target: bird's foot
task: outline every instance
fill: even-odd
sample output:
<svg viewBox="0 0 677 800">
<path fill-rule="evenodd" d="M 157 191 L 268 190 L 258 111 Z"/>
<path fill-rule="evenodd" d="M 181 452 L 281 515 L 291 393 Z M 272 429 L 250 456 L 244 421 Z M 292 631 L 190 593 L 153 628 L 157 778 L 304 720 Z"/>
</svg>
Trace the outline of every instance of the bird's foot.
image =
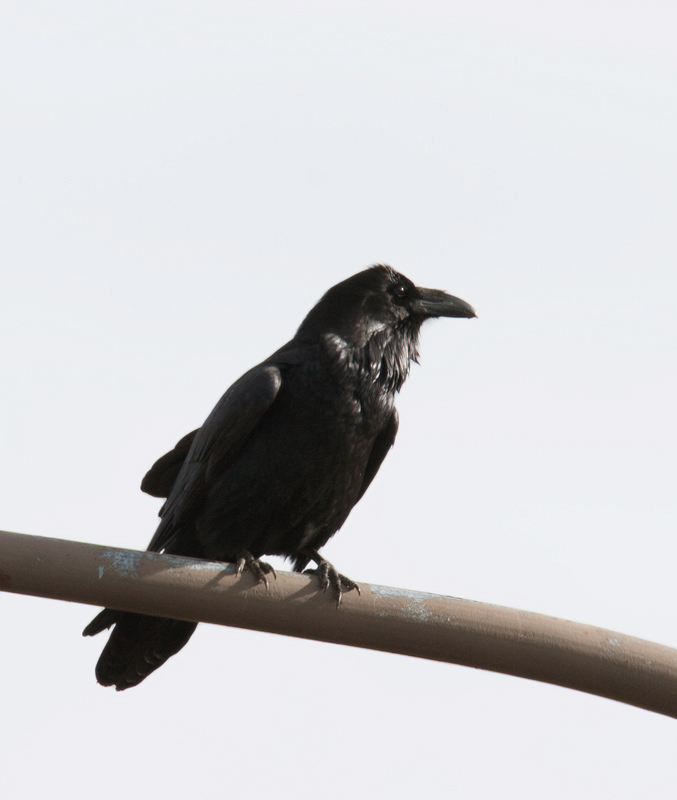
<svg viewBox="0 0 677 800">
<path fill-rule="evenodd" d="M 307 547 L 304 551 L 304 555 L 317 564 L 317 568 L 313 569 L 305 570 L 305 573 L 316 574 L 319 579 L 321 587 L 324 592 L 331 586 L 336 597 L 336 603 L 337 609 L 341 604 L 344 591 L 349 591 L 356 590 L 359 596 L 361 594 L 359 586 L 356 582 L 340 573 L 336 569 L 332 564 L 325 559 L 315 550 Z"/>
<path fill-rule="evenodd" d="M 277 578 L 276 572 L 272 565 L 256 558 L 249 551 L 243 551 L 240 555 L 237 561 L 237 576 L 240 577 L 246 566 L 252 572 L 257 580 L 257 584 L 265 583 L 266 589 L 270 588 L 267 575 L 272 574 L 273 578 Z"/>
</svg>

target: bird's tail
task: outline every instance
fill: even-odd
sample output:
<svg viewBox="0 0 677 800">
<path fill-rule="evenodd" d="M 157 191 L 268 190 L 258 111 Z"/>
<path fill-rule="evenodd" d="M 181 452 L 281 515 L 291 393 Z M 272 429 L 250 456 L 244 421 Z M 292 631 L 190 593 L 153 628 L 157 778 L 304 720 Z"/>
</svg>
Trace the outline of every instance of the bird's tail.
<svg viewBox="0 0 677 800">
<path fill-rule="evenodd" d="M 92 636 L 110 627 L 115 626 L 96 666 L 96 678 L 102 686 L 115 686 L 117 691 L 136 686 L 187 643 L 197 627 L 197 623 L 176 620 L 108 609 L 104 609 L 83 631 L 83 636 Z"/>
</svg>

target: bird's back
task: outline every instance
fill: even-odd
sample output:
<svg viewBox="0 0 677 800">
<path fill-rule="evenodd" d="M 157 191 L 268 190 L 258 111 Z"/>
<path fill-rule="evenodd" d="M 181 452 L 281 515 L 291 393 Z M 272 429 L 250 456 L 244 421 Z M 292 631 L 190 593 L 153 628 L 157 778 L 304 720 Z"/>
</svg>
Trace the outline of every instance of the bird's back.
<svg viewBox="0 0 677 800">
<path fill-rule="evenodd" d="M 281 385 L 275 401 L 262 417 L 236 459 L 224 469 L 212 473 L 199 510 L 191 515 L 192 531 L 205 557 L 232 562 L 243 549 L 258 557 L 265 554 L 294 557 L 303 547 L 319 548 L 340 528 L 361 494 L 366 467 L 376 438 L 388 423 L 393 411 L 393 394 L 370 391 L 356 379 L 347 379 L 346 372 L 337 370 L 336 353 L 326 348 L 315 348 L 316 352 L 292 363 L 276 363 L 281 375 Z"/>
</svg>

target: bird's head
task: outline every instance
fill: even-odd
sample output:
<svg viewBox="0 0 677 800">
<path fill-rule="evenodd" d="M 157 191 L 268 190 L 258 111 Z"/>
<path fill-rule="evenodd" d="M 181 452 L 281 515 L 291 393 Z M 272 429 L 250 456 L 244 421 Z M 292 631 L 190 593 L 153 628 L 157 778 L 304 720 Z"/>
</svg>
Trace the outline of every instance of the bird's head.
<svg viewBox="0 0 677 800">
<path fill-rule="evenodd" d="M 350 364 L 365 386 L 380 386 L 390 397 L 401 388 L 409 372 L 411 361 L 418 361 L 418 339 L 421 326 L 427 319 L 445 316 L 471 318 L 477 316 L 474 310 L 467 302 L 438 290 L 418 287 L 406 277 L 385 265 L 377 265 L 358 273 L 329 289 L 304 320 L 293 341 L 323 342 L 325 348 L 343 369 Z"/>
<path fill-rule="evenodd" d="M 390 336 L 399 331 L 411 333 L 416 337 L 423 322 L 435 317 L 456 317 L 471 318 L 477 316 L 475 311 L 468 303 L 443 291 L 418 287 L 405 276 L 386 265 L 376 265 L 354 275 L 329 289 L 308 315 L 299 329 L 297 336 L 335 334 L 353 347 L 365 347 L 375 334 Z"/>
</svg>

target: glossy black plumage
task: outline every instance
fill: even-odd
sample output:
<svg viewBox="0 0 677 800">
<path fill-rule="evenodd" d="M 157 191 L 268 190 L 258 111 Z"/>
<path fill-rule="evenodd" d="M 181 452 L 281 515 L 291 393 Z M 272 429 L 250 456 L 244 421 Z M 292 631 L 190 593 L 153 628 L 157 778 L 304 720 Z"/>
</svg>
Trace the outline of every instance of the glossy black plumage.
<svg viewBox="0 0 677 800">
<path fill-rule="evenodd" d="M 187 435 L 152 467 L 141 485 L 151 495 L 168 498 L 160 512 L 161 521 L 148 550 L 247 564 L 262 580 L 271 569 L 258 559 L 267 554 L 291 557 L 298 572 L 314 561 L 325 584 L 331 583 L 340 601 L 341 590 L 357 587 L 318 555 L 318 551 L 339 528 L 369 486 L 396 437 L 398 421 L 394 400 L 417 356 L 419 329 L 426 319 L 439 316 L 472 317 L 476 314 L 467 303 L 437 290 L 421 289 L 391 268 L 380 265 L 363 271 L 330 289 L 307 316 L 293 339 L 230 386 L 201 428 Z M 186 644 L 196 624 L 105 609 L 83 632 L 89 636 L 116 625 L 97 665 L 97 680 L 120 690 L 134 686 Z"/>
</svg>

